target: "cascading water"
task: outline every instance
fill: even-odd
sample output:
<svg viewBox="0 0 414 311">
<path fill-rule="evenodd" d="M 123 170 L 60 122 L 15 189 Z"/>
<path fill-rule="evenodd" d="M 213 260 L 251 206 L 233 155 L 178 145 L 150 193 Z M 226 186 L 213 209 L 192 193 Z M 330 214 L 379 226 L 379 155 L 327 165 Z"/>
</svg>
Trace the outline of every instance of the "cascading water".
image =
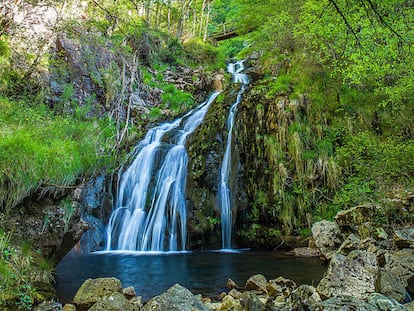
<svg viewBox="0 0 414 311">
<path fill-rule="evenodd" d="M 239 62 L 229 64 L 227 68 L 228 72 L 232 74 L 234 83 L 241 83 L 241 87 L 237 94 L 236 102 L 231 106 L 227 122 L 227 127 L 228 131 L 226 147 L 222 162 L 220 173 L 219 192 L 219 200 L 221 217 L 222 237 L 222 249 L 230 249 L 232 240 L 232 215 L 231 194 L 231 190 L 229 186 L 229 180 L 231 164 L 232 135 L 236 111 L 238 106 L 242 99 L 242 95 L 246 89 L 249 82 L 247 75 L 243 72 L 245 68 L 243 62 L 245 61 L 237 61 Z"/>
<path fill-rule="evenodd" d="M 117 197 L 117 206 L 110 218 L 107 231 L 107 250 L 152 251 L 169 251 L 186 250 L 186 206 L 184 194 L 186 184 L 188 157 L 185 147 L 186 139 L 200 124 L 203 120 L 211 104 L 220 92 L 214 92 L 207 101 L 202 104 L 195 110 L 172 122 L 163 124 L 151 129 L 135 149 L 133 155 L 135 159 L 131 165 L 122 175 Z"/>
</svg>

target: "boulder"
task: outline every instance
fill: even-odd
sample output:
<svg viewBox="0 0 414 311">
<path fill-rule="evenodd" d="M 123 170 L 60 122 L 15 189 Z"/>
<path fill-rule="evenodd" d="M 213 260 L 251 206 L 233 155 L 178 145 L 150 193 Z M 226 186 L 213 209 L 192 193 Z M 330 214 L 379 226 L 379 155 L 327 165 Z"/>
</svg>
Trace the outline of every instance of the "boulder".
<svg viewBox="0 0 414 311">
<path fill-rule="evenodd" d="M 312 232 L 315 245 L 320 251 L 320 252 L 325 258 L 330 259 L 340 245 L 342 241 L 341 232 L 337 224 L 334 222 L 324 220 L 313 224 L 312 228 Z"/>
<path fill-rule="evenodd" d="M 242 310 L 257 311 L 262 311 L 264 306 L 264 303 L 259 299 L 255 293 L 246 291 L 242 295 L 240 299 L 241 307 L 242 305 Z"/>
<path fill-rule="evenodd" d="M 335 217 L 335 222 L 341 227 L 354 228 L 359 225 L 375 221 L 373 221 L 375 217 L 379 212 L 375 205 L 371 204 L 364 204 L 366 205 L 357 206 L 343 211 L 339 211 Z"/>
<path fill-rule="evenodd" d="M 74 303 L 77 307 L 78 311 L 87 310 L 101 298 L 108 296 L 115 292 L 122 293 L 122 286 L 121 281 L 113 277 L 108 278 L 87 279 L 81 286 L 78 290 L 73 300 Z"/>
<path fill-rule="evenodd" d="M 347 256 L 340 254 L 335 254 L 332 258 L 324 276 L 318 285 L 317 288 L 318 293 L 323 297 L 329 298 L 336 296 L 353 296 L 360 299 L 366 299 L 370 293 L 375 292 L 375 288 L 378 272 L 378 267 L 376 255 L 366 251 L 354 250 Z"/>
<path fill-rule="evenodd" d="M 406 228 L 408 229 L 395 230 L 394 232 L 393 239 L 396 245 L 400 248 L 414 248 L 414 228 Z"/>
<path fill-rule="evenodd" d="M 43 302 L 35 306 L 32 310 L 35 311 L 60 311 L 64 309 L 62 309 L 62 305 L 60 302 L 52 301 L 43 301 Z"/>
<path fill-rule="evenodd" d="M 391 310 L 396 311 L 402 311 L 406 310 L 406 308 L 395 300 L 391 298 L 385 296 L 379 293 L 373 293 L 369 295 L 368 299 L 368 303 L 376 308 L 376 310 L 385 311 Z"/>
<path fill-rule="evenodd" d="M 65 304 L 63 308 L 63 311 L 76 311 L 76 306 L 72 304 Z"/>
<path fill-rule="evenodd" d="M 347 237 L 341 245 L 338 250 L 338 252 L 344 255 L 347 255 L 352 251 L 360 248 L 361 241 L 358 236 L 352 233 Z"/>
<path fill-rule="evenodd" d="M 227 284 L 227 288 L 230 290 L 234 289 L 238 289 L 239 287 L 232 279 L 228 279 Z"/>
<path fill-rule="evenodd" d="M 222 300 L 222 303 L 219 310 L 222 311 L 234 310 L 235 311 L 242 311 L 243 309 L 241 305 L 239 300 L 236 299 L 230 295 L 226 295 Z"/>
<path fill-rule="evenodd" d="M 396 301 L 403 302 L 405 299 L 406 293 L 405 284 L 401 279 L 396 276 L 392 275 L 382 268 L 379 275 L 379 292 L 385 295 L 386 296 L 396 300 Z"/>
<path fill-rule="evenodd" d="M 406 310 L 410 311 L 414 311 L 414 301 L 409 303 L 404 304 L 404 306 L 406 309 Z"/>
<path fill-rule="evenodd" d="M 267 285 L 266 289 L 270 296 L 276 297 L 277 296 L 282 295 L 286 297 L 290 295 L 292 291 L 296 288 L 296 283 L 290 279 L 286 279 L 282 277 L 278 277 L 277 279 L 270 280 Z"/>
<path fill-rule="evenodd" d="M 234 298 L 239 299 L 241 296 L 243 294 L 236 289 L 231 289 L 233 290 L 230 290 L 228 294 Z"/>
<path fill-rule="evenodd" d="M 136 296 L 136 294 L 135 290 L 133 286 L 129 286 L 129 287 L 123 289 L 122 292 L 124 296 L 128 299 L 131 299 Z"/>
<path fill-rule="evenodd" d="M 148 303 L 144 306 L 143 311 L 208 311 L 209 309 L 202 302 L 200 296 L 196 296 L 192 294 L 189 290 L 179 284 L 175 284 L 175 285 L 171 287 L 164 293 L 151 299 Z"/>
<path fill-rule="evenodd" d="M 304 310 L 317 311 L 322 310 L 322 300 L 320 296 L 317 292 L 315 287 L 308 285 L 301 285 L 293 291 L 290 297 L 290 310 Z"/>
<path fill-rule="evenodd" d="M 363 300 L 356 297 L 348 296 L 336 296 L 322 302 L 323 310 L 336 311 L 346 311 L 350 310 L 367 311 L 379 311 L 375 307 L 368 303 Z"/>
<path fill-rule="evenodd" d="M 248 279 L 245 286 L 245 290 L 258 290 L 264 292 L 266 292 L 267 280 L 264 276 L 260 274 L 255 274 L 257 275 L 254 275 Z"/>
<path fill-rule="evenodd" d="M 89 310 L 90 311 L 139 311 L 140 309 L 139 307 L 129 302 L 127 298 L 122 294 L 117 292 L 115 292 L 111 294 L 111 295 L 100 298 Z"/>
<path fill-rule="evenodd" d="M 408 280 L 414 276 L 414 249 L 401 249 L 403 250 L 385 252 L 384 256 L 385 258 L 385 263 L 383 269 L 388 273 L 400 279 L 403 283 L 405 288 L 407 286 Z"/>
</svg>

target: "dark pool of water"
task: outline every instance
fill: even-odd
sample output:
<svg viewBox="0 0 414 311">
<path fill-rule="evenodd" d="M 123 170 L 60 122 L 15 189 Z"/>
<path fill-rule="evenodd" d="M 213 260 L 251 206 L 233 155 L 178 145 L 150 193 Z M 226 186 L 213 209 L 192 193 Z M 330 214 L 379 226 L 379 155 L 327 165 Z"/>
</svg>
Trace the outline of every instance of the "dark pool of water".
<svg viewBox="0 0 414 311">
<path fill-rule="evenodd" d="M 237 252 L 210 252 L 196 252 L 165 254 L 119 253 L 101 253 L 77 255 L 68 255 L 57 265 L 56 284 L 56 289 L 62 302 L 66 303 L 71 301 L 80 285 L 88 278 L 109 277 L 113 276 L 121 280 L 123 287 L 134 286 L 137 294 L 143 297 L 144 301 L 163 292 L 176 283 L 181 284 L 196 294 L 201 293 L 206 296 L 214 296 L 223 291 L 229 278 L 235 281 L 239 286 L 243 286 L 249 277 L 258 273 L 263 274 L 268 279 L 273 279 L 282 276 L 293 280 L 298 284 L 306 284 L 315 285 L 320 280 L 325 269 L 324 264 L 317 258 L 299 258 L 272 252 L 243 251 Z"/>
</svg>

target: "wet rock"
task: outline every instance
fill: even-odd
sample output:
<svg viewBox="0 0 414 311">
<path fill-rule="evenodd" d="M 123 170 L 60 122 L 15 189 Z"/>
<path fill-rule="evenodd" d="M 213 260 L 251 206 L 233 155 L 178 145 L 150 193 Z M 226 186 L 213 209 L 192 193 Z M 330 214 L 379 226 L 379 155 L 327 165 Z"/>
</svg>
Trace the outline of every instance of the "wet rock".
<svg viewBox="0 0 414 311">
<path fill-rule="evenodd" d="M 29 200 L 22 203 L 18 208 L 12 209 L 10 215 L 6 221 L 2 223 L 2 228 L 6 231 L 13 231 L 13 241 L 20 244 L 23 239 L 31 244 L 33 249 L 37 249 L 41 251 L 41 255 L 56 264 L 67 254 L 80 239 L 82 235 L 89 227 L 81 218 L 79 206 L 68 195 L 66 203 L 47 199 L 35 201 Z"/>
<path fill-rule="evenodd" d="M 63 311 L 76 311 L 76 306 L 72 304 L 65 304 L 63 308 Z"/>
<path fill-rule="evenodd" d="M 407 303 L 403 305 L 406 309 L 406 310 L 410 311 L 414 311 L 414 300 L 413 302 Z"/>
<path fill-rule="evenodd" d="M 322 310 L 322 300 L 317 292 L 315 287 L 308 285 L 301 285 L 293 291 L 290 297 L 290 308 L 293 310 L 306 310 L 317 311 Z"/>
<path fill-rule="evenodd" d="M 312 232 L 314 240 L 315 246 L 319 249 L 321 253 L 325 258 L 330 259 L 337 248 L 342 242 L 341 233 L 340 229 L 336 223 L 324 220 L 313 224 L 312 228 Z"/>
<path fill-rule="evenodd" d="M 385 295 L 386 296 L 396 300 L 396 301 L 403 302 L 405 299 L 406 291 L 405 286 L 403 281 L 397 277 L 388 273 L 388 272 L 383 269 L 382 268 L 380 272 L 379 285 L 379 292 Z"/>
<path fill-rule="evenodd" d="M 136 294 L 135 290 L 133 286 L 129 286 L 129 287 L 123 289 L 122 292 L 124 296 L 128 299 L 131 299 L 136 296 Z"/>
<path fill-rule="evenodd" d="M 379 293 L 373 293 L 369 295 L 368 299 L 368 303 L 375 307 L 377 309 L 375 310 L 386 311 L 390 310 L 397 311 L 402 311 L 407 310 L 402 305 L 395 300 L 391 298 L 385 296 Z"/>
<path fill-rule="evenodd" d="M 260 274 L 256 274 L 248 279 L 246 283 L 245 288 L 247 290 L 259 290 L 263 292 L 266 292 L 267 280 L 264 276 Z"/>
<path fill-rule="evenodd" d="M 129 300 L 130 303 L 136 306 L 141 309 L 143 306 L 142 297 L 140 296 L 136 296 Z"/>
<path fill-rule="evenodd" d="M 407 285 L 407 281 L 414 276 L 414 249 L 404 249 L 402 250 L 385 252 L 384 256 L 385 258 L 385 264 L 383 268 L 386 272 L 395 277 L 399 278 L 403 283 L 404 287 L 408 286 Z"/>
<path fill-rule="evenodd" d="M 62 305 L 60 302 L 52 301 L 45 301 L 41 303 L 33 308 L 32 311 L 60 311 L 65 309 L 62 309 Z"/>
<path fill-rule="evenodd" d="M 240 288 L 239 287 L 232 279 L 228 279 L 227 283 L 227 287 L 229 290 L 234 289 Z"/>
<path fill-rule="evenodd" d="M 299 257 L 319 257 L 320 255 L 320 253 L 318 249 L 307 247 L 303 247 L 299 248 L 294 248 L 293 251 L 294 256 Z"/>
<path fill-rule="evenodd" d="M 264 303 L 259 299 L 255 293 L 249 292 L 244 292 L 241 297 L 240 300 L 241 305 L 243 309 L 243 310 L 256 311 L 260 311 L 264 308 Z"/>
<path fill-rule="evenodd" d="M 394 232 L 393 239 L 396 245 L 400 248 L 414 248 L 414 228 L 406 228 L 408 229 L 395 230 Z"/>
<path fill-rule="evenodd" d="M 241 305 L 239 300 L 229 295 L 228 295 L 223 298 L 219 311 L 227 311 L 231 310 L 238 311 L 242 311 L 243 309 Z"/>
<path fill-rule="evenodd" d="M 350 234 L 344 241 L 341 245 L 338 250 L 338 252 L 344 255 L 347 255 L 352 251 L 356 249 L 359 249 L 360 247 L 361 239 L 360 241 L 359 237 L 354 234 Z"/>
<path fill-rule="evenodd" d="M 179 284 L 175 284 L 175 285 L 171 287 L 164 293 L 151 299 L 148 303 L 144 306 L 143 311 L 207 311 L 209 310 L 202 302 L 200 297 L 194 295 L 187 289 Z"/>
<path fill-rule="evenodd" d="M 228 295 L 232 296 L 234 298 L 239 299 L 241 297 L 242 293 L 235 289 L 233 289 L 229 291 Z"/>
<path fill-rule="evenodd" d="M 122 294 L 117 292 L 115 292 L 111 294 L 111 295 L 100 298 L 88 311 L 139 311 L 140 309 L 139 307 L 129 302 L 127 298 Z"/>
<path fill-rule="evenodd" d="M 122 286 L 120 280 L 112 277 L 110 278 L 87 279 L 81 286 L 78 290 L 73 300 L 74 303 L 80 311 L 87 310 L 101 298 L 110 295 L 115 292 L 122 293 Z"/>
<path fill-rule="evenodd" d="M 325 275 L 317 286 L 318 293 L 323 297 L 329 298 L 334 296 L 347 295 L 362 299 L 366 299 L 370 293 L 375 292 L 375 285 L 378 273 L 378 267 L 376 255 L 367 251 L 354 250 L 347 256 L 340 254 L 335 254 L 331 260 Z"/>
<path fill-rule="evenodd" d="M 378 213 L 375 205 L 369 204 L 358 206 L 342 211 L 338 212 L 335 218 L 335 222 L 341 227 L 354 228 L 360 224 L 365 224 L 363 223 L 371 222 Z"/>
<path fill-rule="evenodd" d="M 323 310 L 336 311 L 346 311 L 350 310 L 367 311 L 378 311 L 375 307 L 368 303 L 363 300 L 356 297 L 348 296 L 337 296 L 324 301 L 322 304 Z"/>
<path fill-rule="evenodd" d="M 292 280 L 281 277 L 279 277 L 276 279 L 270 280 L 266 286 L 266 289 L 269 295 L 275 297 L 281 295 L 285 296 L 286 297 L 290 295 L 292 291 L 296 288 L 296 283 Z"/>
</svg>

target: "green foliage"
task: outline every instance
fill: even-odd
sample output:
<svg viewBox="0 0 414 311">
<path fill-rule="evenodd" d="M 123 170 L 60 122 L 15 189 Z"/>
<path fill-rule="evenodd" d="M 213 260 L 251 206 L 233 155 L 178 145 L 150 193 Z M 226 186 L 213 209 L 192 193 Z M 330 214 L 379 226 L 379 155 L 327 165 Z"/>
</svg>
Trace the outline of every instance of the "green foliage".
<svg viewBox="0 0 414 311">
<path fill-rule="evenodd" d="M 172 84 L 169 84 L 164 87 L 164 92 L 161 96 L 162 102 L 165 107 L 169 107 L 173 112 L 178 113 L 186 110 L 190 108 L 194 105 L 194 101 L 192 95 L 187 92 L 179 90 Z"/>
<path fill-rule="evenodd" d="M 41 258 L 36 261 L 35 256 L 31 249 L 30 244 L 26 243 L 20 248 L 14 246 L 11 242 L 11 233 L 6 233 L 0 230 L 0 308 L 7 310 L 31 310 L 34 303 L 44 298 L 34 289 L 33 282 L 49 282 L 52 277 L 52 265 L 45 260 Z"/>
<path fill-rule="evenodd" d="M 108 164 L 110 143 L 109 137 L 113 134 L 112 126 L 103 122 L 91 121 L 82 121 L 71 117 L 55 116 L 43 105 L 32 106 L 24 102 L 12 102 L 4 98 L 0 98 L 0 106 L 2 113 L 0 117 L 0 190 L 1 204 L 6 211 L 14 206 L 33 191 L 40 187 L 45 191 L 58 192 L 56 185 L 65 187 L 74 183 L 83 174 L 91 174 L 99 167 Z"/>
<path fill-rule="evenodd" d="M 183 48 L 186 54 L 187 59 L 195 64 L 207 66 L 211 66 L 211 64 L 215 64 L 217 55 L 217 49 L 210 44 L 202 41 L 201 39 L 193 39 L 188 41 L 183 44 Z"/>
<path fill-rule="evenodd" d="M 161 109 L 157 107 L 153 107 L 155 108 L 151 108 L 149 115 L 152 120 L 154 120 L 154 121 L 159 119 L 162 115 Z"/>
</svg>

